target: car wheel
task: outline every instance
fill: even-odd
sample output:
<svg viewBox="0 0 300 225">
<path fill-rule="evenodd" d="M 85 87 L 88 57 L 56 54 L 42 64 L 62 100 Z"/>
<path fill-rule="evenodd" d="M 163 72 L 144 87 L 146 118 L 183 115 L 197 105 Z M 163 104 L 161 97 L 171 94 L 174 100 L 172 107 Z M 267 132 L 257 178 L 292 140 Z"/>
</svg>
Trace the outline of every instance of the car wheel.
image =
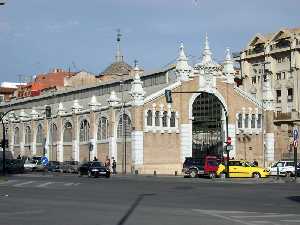
<svg viewBox="0 0 300 225">
<path fill-rule="evenodd" d="M 292 173 L 290 172 L 286 172 L 285 175 L 288 179 L 289 178 L 292 176 Z"/>
<path fill-rule="evenodd" d="M 191 169 L 190 175 L 192 178 L 196 178 L 197 176 L 197 172 L 194 168 L 192 171 Z"/>
<path fill-rule="evenodd" d="M 209 173 L 209 178 L 212 179 L 214 179 L 216 177 L 216 173 L 212 172 Z"/>
<path fill-rule="evenodd" d="M 255 173 L 257 172 L 253 173 L 252 177 L 255 178 L 260 178 L 261 177 L 260 173 Z"/>
<path fill-rule="evenodd" d="M 104 177 L 109 178 L 110 178 L 110 174 L 109 174 Z"/>
<path fill-rule="evenodd" d="M 227 177 L 225 172 L 221 172 L 223 173 L 220 173 L 220 178 L 225 179 Z"/>
</svg>

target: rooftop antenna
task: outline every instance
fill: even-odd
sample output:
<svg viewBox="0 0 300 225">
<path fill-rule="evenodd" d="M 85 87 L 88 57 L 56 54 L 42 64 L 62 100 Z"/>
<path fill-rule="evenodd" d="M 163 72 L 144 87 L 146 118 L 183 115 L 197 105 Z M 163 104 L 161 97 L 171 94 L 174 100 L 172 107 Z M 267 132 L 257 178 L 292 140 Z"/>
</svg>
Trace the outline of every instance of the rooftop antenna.
<svg viewBox="0 0 300 225">
<path fill-rule="evenodd" d="M 117 29 L 117 49 L 116 58 L 116 62 L 122 62 L 123 60 L 123 56 L 121 54 L 120 44 L 122 33 L 121 35 L 120 29 Z"/>
</svg>

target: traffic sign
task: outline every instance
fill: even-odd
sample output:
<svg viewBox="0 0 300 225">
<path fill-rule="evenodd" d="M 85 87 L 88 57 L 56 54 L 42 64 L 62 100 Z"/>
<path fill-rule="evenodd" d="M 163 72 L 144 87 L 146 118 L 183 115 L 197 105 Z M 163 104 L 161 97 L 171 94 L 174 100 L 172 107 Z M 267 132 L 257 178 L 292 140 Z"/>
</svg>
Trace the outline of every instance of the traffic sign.
<svg viewBox="0 0 300 225">
<path fill-rule="evenodd" d="M 44 166 L 48 165 L 48 158 L 45 156 L 43 156 L 41 160 L 41 161 Z"/>
<path fill-rule="evenodd" d="M 293 128 L 293 136 L 294 140 L 298 140 L 299 138 L 299 133 L 298 128 Z"/>
<path fill-rule="evenodd" d="M 227 145 L 226 148 L 227 151 L 229 151 L 233 150 L 233 146 L 231 145 Z"/>
</svg>

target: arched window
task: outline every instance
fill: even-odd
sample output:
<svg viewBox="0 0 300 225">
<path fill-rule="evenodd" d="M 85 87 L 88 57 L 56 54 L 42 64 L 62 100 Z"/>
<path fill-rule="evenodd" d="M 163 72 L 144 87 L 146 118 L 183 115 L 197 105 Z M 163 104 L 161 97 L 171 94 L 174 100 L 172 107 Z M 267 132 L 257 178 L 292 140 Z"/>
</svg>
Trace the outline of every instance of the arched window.
<svg viewBox="0 0 300 225">
<path fill-rule="evenodd" d="M 42 144 L 44 141 L 44 137 L 42 125 L 40 125 L 42 124 L 38 125 L 37 131 L 36 142 L 38 144 Z"/>
<path fill-rule="evenodd" d="M 258 128 L 262 128 L 262 114 L 258 114 L 257 127 Z"/>
<path fill-rule="evenodd" d="M 53 144 L 57 142 L 57 137 L 58 133 L 57 132 L 57 128 L 56 124 L 52 124 L 50 128 L 50 132 L 49 139 L 50 144 Z"/>
<path fill-rule="evenodd" d="M 153 111 L 149 110 L 147 112 L 147 126 L 152 126 L 152 112 Z"/>
<path fill-rule="evenodd" d="M 251 119 L 251 128 L 255 128 L 256 118 L 255 119 L 255 114 L 252 114 Z"/>
<path fill-rule="evenodd" d="M 83 120 L 80 125 L 80 142 L 85 142 L 89 141 L 89 134 L 90 126 L 87 120 Z"/>
<path fill-rule="evenodd" d="M 170 125 L 170 127 L 175 127 L 176 113 L 175 112 L 171 112 Z"/>
<path fill-rule="evenodd" d="M 72 133 L 73 135 L 72 128 L 72 124 L 70 122 L 66 122 L 64 126 L 63 141 L 64 142 L 72 142 L 72 135 L 73 137 Z"/>
<path fill-rule="evenodd" d="M 240 112 L 238 115 L 238 128 L 242 128 L 242 115 Z"/>
<path fill-rule="evenodd" d="M 15 145 L 19 145 L 20 141 L 20 131 L 18 127 L 16 127 L 14 131 L 14 143 Z"/>
<path fill-rule="evenodd" d="M 245 128 L 249 128 L 249 114 L 245 114 L 245 122 L 244 120 L 245 124 Z"/>
<path fill-rule="evenodd" d="M 101 117 L 99 121 L 97 135 L 97 140 L 104 140 L 108 138 L 108 121 L 105 117 Z"/>
<path fill-rule="evenodd" d="M 27 145 L 31 144 L 31 139 L 32 141 L 31 134 L 31 129 L 28 125 L 25 129 L 25 145 Z"/>
<path fill-rule="evenodd" d="M 126 136 L 126 137 L 130 137 L 131 136 L 131 132 L 132 128 L 131 125 L 131 121 L 128 115 L 127 114 L 123 114 L 123 119 L 122 116 L 120 118 L 118 124 L 117 133 L 117 137 L 120 138 L 124 136 L 124 132 Z M 124 127 L 123 125 L 124 123 Z"/>
<path fill-rule="evenodd" d="M 167 111 L 164 111 L 163 114 L 162 123 L 163 127 L 167 127 Z"/>
<path fill-rule="evenodd" d="M 155 114 L 155 126 L 160 126 L 160 118 L 159 111 L 156 111 Z"/>
</svg>

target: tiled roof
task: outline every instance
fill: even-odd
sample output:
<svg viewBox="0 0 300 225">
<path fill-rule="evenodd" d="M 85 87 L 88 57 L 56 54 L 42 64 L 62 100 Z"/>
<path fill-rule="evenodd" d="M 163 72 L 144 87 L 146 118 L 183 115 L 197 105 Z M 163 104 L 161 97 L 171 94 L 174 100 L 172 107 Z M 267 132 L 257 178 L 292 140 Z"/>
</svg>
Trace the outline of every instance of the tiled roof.
<svg viewBox="0 0 300 225">
<path fill-rule="evenodd" d="M 113 63 L 104 70 L 100 75 L 104 76 L 109 75 L 118 75 L 122 74 L 124 75 L 128 75 L 132 69 L 132 67 L 126 63 L 122 61 L 123 62 L 115 62 Z"/>
</svg>

